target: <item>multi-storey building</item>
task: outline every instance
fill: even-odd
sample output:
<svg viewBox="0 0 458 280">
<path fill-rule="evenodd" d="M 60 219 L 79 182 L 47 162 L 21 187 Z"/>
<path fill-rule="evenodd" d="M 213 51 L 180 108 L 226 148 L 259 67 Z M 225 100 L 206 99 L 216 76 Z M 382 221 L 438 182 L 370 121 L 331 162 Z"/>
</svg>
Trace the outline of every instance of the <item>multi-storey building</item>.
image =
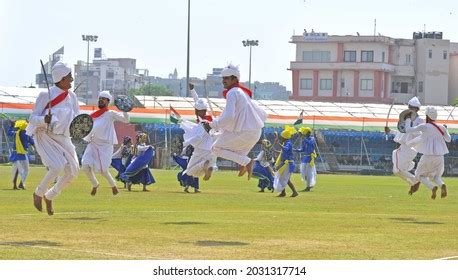
<svg viewBox="0 0 458 280">
<path fill-rule="evenodd" d="M 384 103 L 390 102 L 394 98 L 397 103 L 405 102 L 413 96 L 418 96 L 423 103 L 428 104 L 446 105 L 453 101 L 458 95 L 458 84 L 456 77 L 458 73 L 458 44 L 442 39 L 442 32 L 414 33 L 413 39 L 396 39 L 384 36 L 338 36 L 325 33 L 309 33 L 305 32 L 300 36 L 293 36 L 291 42 L 296 45 L 296 59 L 289 64 L 292 72 L 292 100 L 328 101 L 333 102 L 361 102 Z"/>
</svg>

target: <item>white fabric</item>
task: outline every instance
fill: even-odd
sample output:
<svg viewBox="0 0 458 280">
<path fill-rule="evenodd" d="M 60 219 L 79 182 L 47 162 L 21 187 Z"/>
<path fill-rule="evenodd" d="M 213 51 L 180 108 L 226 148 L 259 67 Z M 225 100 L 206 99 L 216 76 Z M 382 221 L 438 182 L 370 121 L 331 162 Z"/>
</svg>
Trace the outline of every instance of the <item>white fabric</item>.
<svg viewBox="0 0 458 280">
<path fill-rule="evenodd" d="M 431 190 L 435 185 L 429 180 L 432 179 L 436 186 L 440 187 L 444 183 L 441 177 L 444 171 L 444 157 L 441 155 L 422 155 L 416 169 L 415 175 L 417 182 L 419 181 L 426 185 Z"/>
<path fill-rule="evenodd" d="M 433 125 L 429 123 L 421 124 L 417 126 L 411 127 L 411 120 L 407 118 L 406 123 L 406 133 L 415 132 L 422 132 L 421 136 L 418 137 L 408 142 L 407 145 L 412 146 L 413 144 L 416 151 L 425 155 L 444 155 L 449 152 L 446 143 L 451 141 L 450 135 L 448 131 L 444 126 L 440 124 L 435 123 L 444 134 L 443 136 L 437 128 Z"/>
<path fill-rule="evenodd" d="M 239 87 L 234 87 L 228 91 L 227 95 L 226 106 L 221 115 L 213 120 L 210 124 L 211 128 L 221 130 L 232 132 L 239 132 L 253 130 L 261 130 L 264 126 L 267 116 L 266 112 L 262 109 L 245 93 Z"/>
<path fill-rule="evenodd" d="M 306 187 L 311 188 L 315 187 L 317 175 L 316 169 L 316 165 L 312 166 L 311 167 L 310 163 L 301 163 L 300 167 L 301 175 L 301 179 L 306 183 Z"/>
<path fill-rule="evenodd" d="M 395 136 L 394 141 L 402 145 L 404 145 L 408 142 L 421 135 L 421 132 L 415 131 L 414 131 L 403 133 L 402 133 L 394 129 L 390 131 L 390 134 L 394 134 Z M 418 116 L 417 116 L 417 118 L 412 121 L 410 126 L 417 126 L 426 122 L 422 118 Z"/>
<path fill-rule="evenodd" d="M 109 144 L 113 145 L 118 144 L 117 137 L 114 125 L 114 122 L 119 121 L 119 122 L 128 123 L 129 121 L 129 116 L 126 112 L 120 113 L 115 112 L 110 110 L 104 113 L 100 116 L 94 119 L 93 127 L 91 131 L 84 139 L 85 141 L 90 142 L 94 142 L 98 144 L 103 144 L 101 143 Z"/>
<path fill-rule="evenodd" d="M 246 166 L 251 160 L 247 155 L 254 146 L 258 141 L 261 135 L 262 131 L 260 130 L 253 130 L 249 131 L 235 132 L 223 131 L 222 133 L 215 141 L 212 148 L 213 153 L 218 157 L 224 158 L 232 161 L 237 163 L 242 166 Z"/>
<path fill-rule="evenodd" d="M 51 71 L 53 82 L 56 83 L 57 83 L 61 81 L 63 77 L 67 76 L 70 72 L 71 74 L 71 68 L 70 68 L 64 63 L 60 61 L 59 60 L 52 68 L 52 73 Z"/>
<path fill-rule="evenodd" d="M 87 146 L 85 151 L 82 157 L 82 164 L 90 166 L 91 170 L 98 173 L 103 173 L 108 170 L 111 164 L 112 157 L 113 151 L 113 145 L 105 143 L 98 143 L 92 140 Z"/>
<path fill-rule="evenodd" d="M 416 96 L 412 98 L 411 98 L 408 103 L 408 105 L 411 105 L 409 106 L 420 108 L 421 106 L 421 104 L 418 98 Z"/>
<path fill-rule="evenodd" d="M 276 172 L 275 173 L 273 187 L 275 191 L 280 192 L 281 192 L 285 189 L 292 174 L 289 172 L 289 168 L 285 168 L 285 169 L 281 175 L 278 171 Z"/>
<path fill-rule="evenodd" d="M 90 165 L 83 164 L 82 168 L 86 175 L 90 181 L 93 188 L 95 188 L 99 187 L 99 183 L 95 176 L 94 171 L 91 167 Z M 102 176 L 106 178 L 111 188 L 112 187 L 116 187 L 116 183 L 108 170 L 109 169 L 107 169 L 102 172 L 101 173 Z"/>
<path fill-rule="evenodd" d="M 102 91 L 100 92 L 99 93 L 98 98 L 106 98 L 110 100 L 110 102 L 113 101 L 113 97 L 112 96 L 109 92 L 110 91 Z"/>
<path fill-rule="evenodd" d="M 74 117 L 79 114 L 79 108 L 76 96 L 73 92 L 69 91 L 67 97 L 61 102 L 51 109 L 52 119 L 48 129 L 47 125 L 44 121 L 44 117 L 47 113 L 46 105 L 50 100 L 48 96 L 48 92 L 41 92 L 35 102 L 35 106 L 29 119 L 29 124 L 26 130 L 27 135 L 33 136 L 36 149 L 41 158 L 43 164 L 48 168 L 48 172 L 37 187 L 35 193 L 40 196 L 44 195 L 51 200 L 59 194 L 70 182 L 78 174 L 79 166 L 78 160 L 75 148 L 70 139 L 69 126 Z M 61 94 L 63 90 L 53 85 L 50 89 L 51 100 Z M 52 188 L 46 191 L 49 185 L 62 171 L 63 174 Z"/>
<path fill-rule="evenodd" d="M 262 167 L 266 167 L 270 166 L 271 162 L 272 162 L 271 159 L 266 158 L 265 156 L 265 152 L 266 151 L 262 150 L 261 151 L 258 155 L 254 160 L 259 162 Z"/>
<path fill-rule="evenodd" d="M 204 175 L 205 171 L 204 167 L 206 161 L 209 161 L 208 167 L 213 167 L 214 171 L 216 168 L 216 160 L 217 160 L 216 156 L 209 151 L 197 148 L 195 148 L 193 153 L 188 163 L 187 168 L 183 173 L 194 177 L 199 177 Z"/>
<path fill-rule="evenodd" d="M 184 140 L 183 145 L 185 147 L 191 144 L 195 148 L 206 150 L 210 153 L 215 139 L 219 136 L 212 136 L 206 132 L 204 128 L 201 124 L 198 124 L 185 120 L 179 125 L 185 132 L 183 136 Z"/>
<path fill-rule="evenodd" d="M 12 175 L 13 179 L 13 181 L 17 171 L 21 179 L 22 183 L 24 187 L 25 187 L 29 169 L 29 160 L 27 159 L 25 160 L 17 160 L 13 162 Z"/>
<path fill-rule="evenodd" d="M 72 91 L 68 91 L 68 96 L 61 102 L 51 109 L 52 117 L 51 123 L 48 130 L 49 133 L 60 135 L 70 136 L 69 129 L 70 124 L 74 117 L 79 116 L 79 107 L 77 97 Z M 48 113 L 48 109 L 46 106 L 49 101 L 60 95 L 64 91 L 56 86 L 50 88 L 51 99 L 48 98 L 48 91 L 40 92 L 37 99 L 33 110 L 29 118 L 29 124 L 26 129 L 27 135 L 32 136 L 39 127 L 46 131 L 48 126 L 44 121 L 44 116 Z"/>
<path fill-rule="evenodd" d="M 427 107 L 425 111 L 425 114 L 432 120 L 436 120 L 437 118 L 437 114 L 438 116 L 437 110 L 433 107 Z"/>
<path fill-rule="evenodd" d="M 208 106 L 207 102 L 203 99 L 199 99 L 195 102 L 194 107 L 195 109 L 200 110 L 207 110 Z"/>
<path fill-rule="evenodd" d="M 227 65 L 221 72 L 221 76 L 223 77 L 227 77 L 234 76 L 238 78 L 240 81 L 240 72 L 238 68 L 238 67 L 231 65 Z"/>
<path fill-rule="evenodd" d="M 415 182 L 415 176 L 409 172 L 413 169 L 415 165 L 414 161 L 413 161 L 417 154 L 415 150 L 404 144 L 403 144 L 397 149 L 393 150 L 392 154 L 393 170 L 393 174 L 399 177 L 407 182 L 411 187 Z"/>
</svg>

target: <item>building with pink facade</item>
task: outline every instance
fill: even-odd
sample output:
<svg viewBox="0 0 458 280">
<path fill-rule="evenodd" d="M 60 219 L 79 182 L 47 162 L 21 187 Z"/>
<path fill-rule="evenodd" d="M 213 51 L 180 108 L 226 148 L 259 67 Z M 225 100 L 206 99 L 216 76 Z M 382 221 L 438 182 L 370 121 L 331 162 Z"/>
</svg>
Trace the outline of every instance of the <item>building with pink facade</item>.
<svg viewBox="0 0 458 280">
<path fill-rule="evenodd" d="M 440 105 L 446 105 L 452 103 L 458 96 L 458 44 L 442 39 L 442 32 L 414 33 L 413 39 L 397 39 L 384 36 L 356 36 L 350 35 L 340 36 L 323 33 L 305 33 L 301 35 L 294 35 L 290 42 L 296 46 L 296 59 L 290 63 L 290 69 L 292 73 L 292 95 L 289 99 L 303 101 L 345 102 L 376 103 L 391 103 L 394 97 L 397 103 L 404 103 L 413 96 L 418 96 L 422 103 Z"/>
</svg>

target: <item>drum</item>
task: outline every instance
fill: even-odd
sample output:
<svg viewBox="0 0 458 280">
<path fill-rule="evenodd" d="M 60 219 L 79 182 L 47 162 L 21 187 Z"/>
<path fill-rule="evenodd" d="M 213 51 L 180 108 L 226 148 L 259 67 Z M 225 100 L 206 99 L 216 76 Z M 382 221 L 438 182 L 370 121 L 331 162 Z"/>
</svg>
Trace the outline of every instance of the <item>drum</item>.
<svg viewBox="0 0 458 280">
<path fill-rule="evenodd" d="M 132 110 L 134 106 L 134 104 L 132 100 L 127 96 L 123 95 L 119 95 L 115 98 L 114 102 L 115 106 L 120 110 L 124 112 L 128 112 Z"/>
<path fill-rule="evenodd" d="M 81 139 L 88 135 L 92 129 L 93 125 L 93 121 L 89 114 L 82 114 L 77 116 L 72 120 L 72 121 L 70 125 L 70 134 L 72 138 L 77 139 Z"/>
</svg>

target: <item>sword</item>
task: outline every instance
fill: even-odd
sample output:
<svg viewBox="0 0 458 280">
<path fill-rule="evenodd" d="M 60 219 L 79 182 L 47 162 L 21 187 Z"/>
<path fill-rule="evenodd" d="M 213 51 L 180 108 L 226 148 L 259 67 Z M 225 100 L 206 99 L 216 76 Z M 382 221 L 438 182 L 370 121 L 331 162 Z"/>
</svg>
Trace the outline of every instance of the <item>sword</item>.
<svg viewBox="0 0 458 280">
<path fill-rule="evenodd" d="M 51 116 L 51 95 L 49 87 L 49 83 L 48 83 L 46 71 L 44 67 L 44 65 L 41 59 L 40 58 L 41 67 L 44 74 L 47 88 L 48 92 L 48 100 L 49 98 L 48 107 L 48 116 L 52 117 Z M 46 132 L 48 132 L 50 124 L 48 122 Z"/>
<path fill-rule="evenodd" d="M 395 102 L 395 98 L 393 98 L 393 100 L 388 112 L 386 120 L 386 124 L 385 127 L 388 127 L 388 124 L 390 113 L 393 107 Z M 388 140 L 388 134 L 386 132 L 385 138 L 387 142 Z"/>
</svg>

